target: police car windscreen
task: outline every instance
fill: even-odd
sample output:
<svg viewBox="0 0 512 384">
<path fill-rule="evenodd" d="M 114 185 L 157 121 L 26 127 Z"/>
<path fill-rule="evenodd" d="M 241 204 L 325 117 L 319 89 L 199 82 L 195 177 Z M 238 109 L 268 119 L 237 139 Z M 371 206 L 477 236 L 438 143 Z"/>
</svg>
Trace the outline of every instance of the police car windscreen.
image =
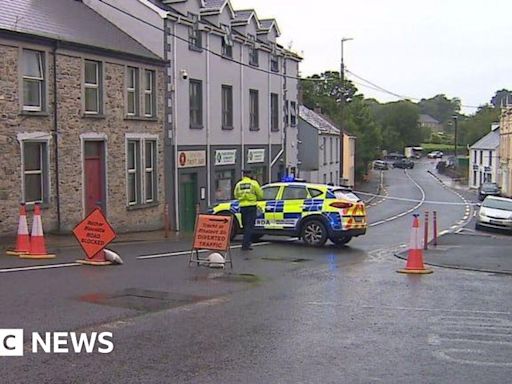
<svg viewBox="0 0 512 384">
<path fill-rule="evenodd" d="M 352 201 L 357 202 L 361 200 L 353 193 L 349 191 L 343 190 L 339 189 L 341 190 L 334 190 L 333 192 L 337 200 L 338 199 L 343 199 Z"/>
</svg>

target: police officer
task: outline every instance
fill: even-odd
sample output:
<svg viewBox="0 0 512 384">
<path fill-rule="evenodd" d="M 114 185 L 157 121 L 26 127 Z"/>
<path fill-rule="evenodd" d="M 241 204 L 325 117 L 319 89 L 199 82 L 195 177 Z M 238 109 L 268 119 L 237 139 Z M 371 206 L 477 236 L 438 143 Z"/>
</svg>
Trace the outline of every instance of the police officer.
<svg viewBox="0 0 512 384">
<path fill-rule="evenodd" d="M 236 185 L 234 191 L 234 197 L 239 201 L 242 220 L 242 224 L 244 233 L 243 237 L 242 250 L 251 250 L 252 235 L 257 214 L 257 201 L 263 199 L 263 192 L 258 182 L 251 178 L 252 173 L 251 170 L 242 170 L 243 177 Z"/>
</svg>

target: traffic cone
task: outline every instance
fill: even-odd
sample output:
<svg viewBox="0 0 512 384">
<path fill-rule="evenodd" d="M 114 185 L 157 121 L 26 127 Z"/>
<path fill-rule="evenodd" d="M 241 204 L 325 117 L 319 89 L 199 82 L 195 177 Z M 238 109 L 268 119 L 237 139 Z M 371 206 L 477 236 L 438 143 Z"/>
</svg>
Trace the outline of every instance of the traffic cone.
<svg viewBox="0 0 512 384">
<path fill-rule="evenodd" d="M 7 250 L 6 253 L 7 255 L 16 256 L 29 253 L 30 249 L 30 239 L 27 222 L 26 215 L 26 211 L 25 204 L 21 203 L 19 211 L 19 220 L 17 233 L 16 246 L 14 250 Z"/>
<path fill-rule="evenodd" d="M 397 271 L 397 272 L 401 273 L 416 274 L 428 274 L 434 272 L 430 269 L 425 269 L 423 262 L 423 250 L 420 244 L 420 234 L 418 214 L 413 214 L 414 218 L 412 227 L 410 243 L 410 247 L 408 252 L 408 256 L 407 260 L 406 267 Z"/>
<path fill-rule="evenodd" d="M 90 258 L 83 259 L 77 260 L 75 261 L 78 263 L 85 265 L 102 266 L 111 265 L 114 263 L 113 262 L 106 259 L 105 250 L 101 250 L 95 254 Z"/>
<path fill-rule="evenodd" d="M 19 256 L 20 258 L 33 259 L 48 259 L 57 257 L 55 254 L 49 254 L 47 251 L 43 231 L 40 206 L 37 202 L 34 207 L 34 214 L 32 226 L 31 240 L 30 245 L 30 249 L 28 254 L 24 254 Z"/>
</svg>

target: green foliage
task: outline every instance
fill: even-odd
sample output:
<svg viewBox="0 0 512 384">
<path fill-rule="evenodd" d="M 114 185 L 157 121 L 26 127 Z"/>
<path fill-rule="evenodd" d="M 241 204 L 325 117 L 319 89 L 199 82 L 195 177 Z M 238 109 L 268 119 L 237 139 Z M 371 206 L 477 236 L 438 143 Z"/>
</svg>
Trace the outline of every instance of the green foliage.
<svg viewBox="0 0 512 384">
<path fill-rule="evenodd" d="M 434 118 L 443 124 L 450 120 L 452 116 L 456 115 L 460 112 L 461 104 L 460 99 L 457 98 L 449 99 L 443 94 L 441 94 L 429 99 L 422 99 L 418 104 L 421 114 L 427 114 Z"/>
<path fill-rule="evenodd" d="M 490 106 L 484 106 L 479 109 L 476 114 L 459 122 L 458 127 L 458 143 L 471 145 L 490 132 L 490 127 L 493 122 L 499 122 L 500 118 L 500 108 L 494 108 Z"/>
</svg>

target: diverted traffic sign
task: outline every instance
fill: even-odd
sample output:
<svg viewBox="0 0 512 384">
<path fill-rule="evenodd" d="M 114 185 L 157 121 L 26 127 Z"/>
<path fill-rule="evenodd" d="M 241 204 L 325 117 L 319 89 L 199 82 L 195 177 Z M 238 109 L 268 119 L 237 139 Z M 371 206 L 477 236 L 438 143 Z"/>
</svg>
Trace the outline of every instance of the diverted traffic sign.
<svg viewBox="0 0 512 384">
<path fill-rule="evenodd" d="M 104 215 L 100 209 L 96 208 L 80 223 L 74 228 L 73 233 L 77 239 L 89 259 L 105 248 L 116 236 L 116 235 L 113 229 L 107 221 Z"/>
<path fill-rule="evenodd" d="M 230 245 L 230 239 L 232 220 L 231 216 L 204 215 L 200 214 L 197 218 L 194 236 L 193 250 L 204 249 L 228 252 Z"/>
</svg>

